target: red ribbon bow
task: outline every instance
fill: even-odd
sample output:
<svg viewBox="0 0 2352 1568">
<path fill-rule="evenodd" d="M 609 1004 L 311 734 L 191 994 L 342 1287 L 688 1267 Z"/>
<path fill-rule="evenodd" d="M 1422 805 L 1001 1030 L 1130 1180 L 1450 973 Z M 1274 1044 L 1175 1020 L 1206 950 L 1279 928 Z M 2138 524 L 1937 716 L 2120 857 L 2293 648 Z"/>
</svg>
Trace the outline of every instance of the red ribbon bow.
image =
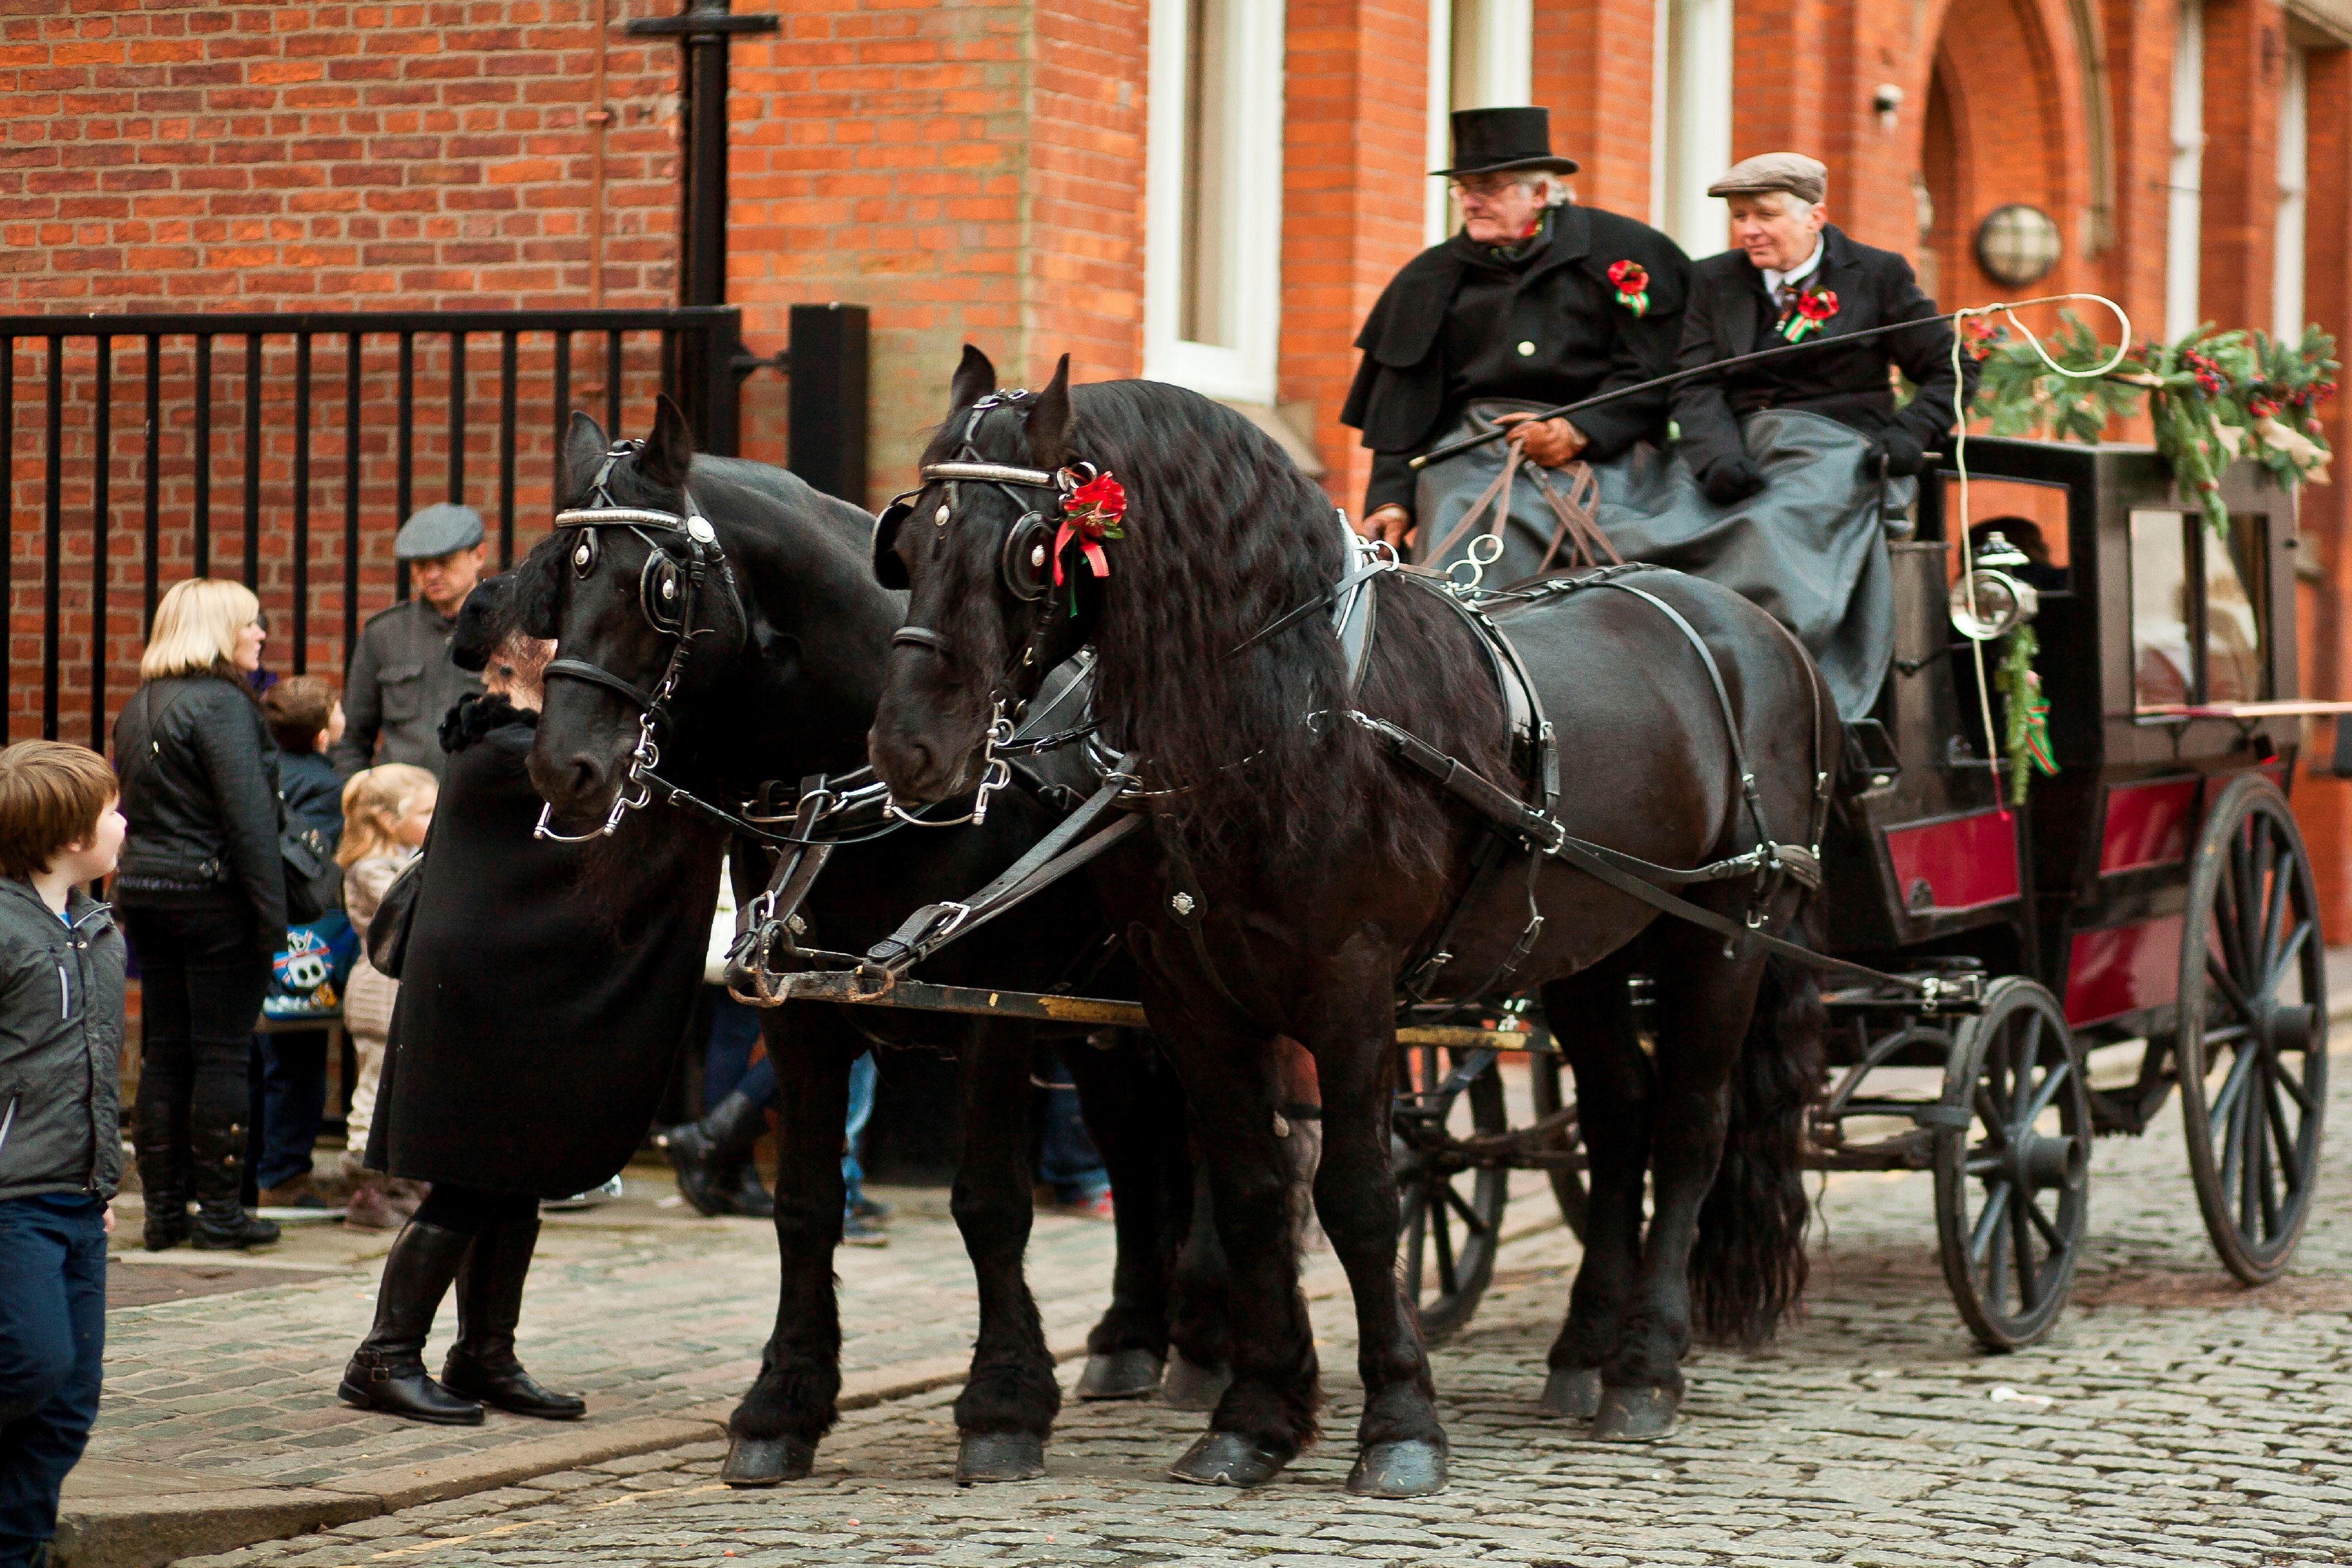
<svg viewBox="0 0 2352 1568">
<path fill-rule="evenodd" d="M 1061 524 L 1054 544 L 1054 584 L 1058 587 L 1065 579 L 1061 555 L 1067 543 L 1076 538 L 1091 570 L 1099 580 L 1109 576 L 1108 561 L 1100 542 L 1105 540 L 1124 538 L 1119 524 L 1128 505 L 1123 487 L 1111 473 L 1105 472 L 1078 487 L 1065 500 Z"/>
</svg>

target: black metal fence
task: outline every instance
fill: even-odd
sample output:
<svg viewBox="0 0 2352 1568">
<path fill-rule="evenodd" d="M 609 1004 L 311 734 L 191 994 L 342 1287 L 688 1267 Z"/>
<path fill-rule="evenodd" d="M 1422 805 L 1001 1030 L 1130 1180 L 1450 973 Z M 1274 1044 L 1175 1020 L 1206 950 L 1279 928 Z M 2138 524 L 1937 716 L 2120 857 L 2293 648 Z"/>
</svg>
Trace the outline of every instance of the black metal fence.
<svg viewBox="0 0 2352 1568">
<path fill-rule="evenodd" d="M 260 595 L 272 626 L 271 668 L 341 670 L 365 616 L 407 594 L 405 568 L 390 559 L 391 535 L 415 507 L 438 499 L 466 501 L 484 512 L 500 565 L 545 525 L 560 435 L 574 408 L 585 408 L 614 433 L 648 427 L 656 392 L 669 391 L 687 408 L 702 450 L 736 451 L 738 383 L 761 362 L 745 354 L 734 308 L 631 310 L 0 317 L 0 498 L 10 518 L 10 547 L 0 554 L 0 604 L 8 610 L 9 658 L 0 661 L 0 708 L 10 735 L 81 731 L 103 748 L 113 710 L 136 684 L 136 663 L 163 588 L 185 575 L 237 575 Z M 792 330 L 804 366 L 793 389 L 792 440 L 802 449 L 803 403 L 833 422 L 806 431 L 811 481 L 862 501 L 865 350 L 862 310 L 794 307 Z"/>
</svg>

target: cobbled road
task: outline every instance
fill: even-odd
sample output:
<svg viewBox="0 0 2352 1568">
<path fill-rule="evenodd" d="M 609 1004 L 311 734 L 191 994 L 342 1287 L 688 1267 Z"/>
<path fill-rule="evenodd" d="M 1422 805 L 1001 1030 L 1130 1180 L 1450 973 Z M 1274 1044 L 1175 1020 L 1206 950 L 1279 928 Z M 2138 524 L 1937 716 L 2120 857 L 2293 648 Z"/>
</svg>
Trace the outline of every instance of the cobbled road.
<svg viewBox="0 0 2352 1568">
<path fill-rule="evenodd" d="M 1271 1486 L 1246 1493 L 1191 1489 L 1162 1478 L 1202 1421 L 1153 1404 L 1069 1405 L 1039 1482 L 970 1489 L 952 1485 L 951 1389 L 852 1413 L 824 1447 L 812 1481 L 767 1492 L 732 1492 L 716 1483 L 717 1445 L 642 1457 L 194 1563 L 204 1567 L 342 1565 L 951 1563 L 1579 1564 L 2274 1564 L 2352 1563 L 2352 1489 L 2345 1472 L 2352 1405 L 2352 1184 L 2336 1157 L 2294 1276 L 2259 1293 L 2238 1289 L 2211 1259 L 2188 1185 L 2175 1112 L 2147 1138 L 2102 1142 L 2094 1164 L 2093 1246 L 2071 1310 L 2044 1344 L 2007 1357 L 1979 1353 L 1958 1325 L 1936 1266 L 1927 1175 L 1835 1177 L 1825 1184 L 1809 1314 L 1765 1353 L 1698 1352 L 1681 1429 L 1644 1447 L 1597 1445 L 1533 1406 L 1577 1253 L 1559 1229 L 1514 1241 L 1477 1320 L 1434 1356 L 1453 1448 L 1452 1487 L 1432 1500 L 1372 1502 L 1344 1493 L 1357 1395 L 1346 1299 L 1317 1301 L 1330 1439 Z M 2352 1098 L 2352 1072 L 2336 1073 L 2337 1127 Z"/>
</svg>

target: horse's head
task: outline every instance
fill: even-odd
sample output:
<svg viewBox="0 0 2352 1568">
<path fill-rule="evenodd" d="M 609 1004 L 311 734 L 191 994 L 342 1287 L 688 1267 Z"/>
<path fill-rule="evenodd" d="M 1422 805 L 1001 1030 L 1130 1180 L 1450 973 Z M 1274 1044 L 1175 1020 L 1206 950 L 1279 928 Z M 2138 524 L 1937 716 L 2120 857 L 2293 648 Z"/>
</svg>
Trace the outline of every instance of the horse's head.
<svg viewBox="0 0 2352 1568">
<path fill-rule="evenodd" d="M 928 803 L 966 793 L 981 782 L 984 742 L 996 718 L 1015 719 L 1050 669 L 1087 643 L 1101 607 L 1102 528 L 1117 529 L 1117 509 L 1088 496 L 1093 472 L 1071 451 L 1073 417 L 1066 355 L 1049 386 L 1038 394 L 998 391 L 993 365 L 969 344 L 952 383 L 950 416 L 924 456 L 921 488 L 894 500 L 875 527 L 874 566 L 884 586 L 911 590 L 906 624 L 896 636 L 869 744 L 872 763 L 900 801 Z"/>
<path fill-rule="evenodd" d="M 675 743 L 677 701 L 709 686 L 744 643 L 745 615 L 719 536 L 688 494 L 693 442 L 683 416 L 667 396 L 660 398 L 653 434 L 646 441 L 612 443 L 593 417 L 575 412 L 562 447 L 557 525 L 516 570 L 517 618 L 526 634 L 557 640 L 556 657 L 548 668 L 544 707 L 529 764 L 534 785 L 560 818 L 575 824 L 597 818 L 614 822 L 622 798 L 643 794 L 631 776 L 642 745 Z"/>
</svg>

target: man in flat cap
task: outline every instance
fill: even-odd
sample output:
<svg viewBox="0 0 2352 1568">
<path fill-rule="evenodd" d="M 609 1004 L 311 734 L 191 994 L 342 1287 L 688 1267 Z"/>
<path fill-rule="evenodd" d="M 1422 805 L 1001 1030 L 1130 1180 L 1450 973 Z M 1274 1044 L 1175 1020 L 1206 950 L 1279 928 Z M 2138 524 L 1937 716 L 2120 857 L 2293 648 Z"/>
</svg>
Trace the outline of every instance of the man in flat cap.
<svg viewBox="0 0 2352 1568">
<path fill-rule="evenodd" d="M 1683 384 L 1673 395 L 1681 452 L 1709 499 L 1720 505 L 1735 504 L 1761 489 L 1766 478 L 1742 440 L 1741 421 L 1766 408 L 1810 410 L 1868 437 L 1885 476 L 1915 476 L 1954 427 L 1952 332 L 1901 255 L 1858 243 L 1827 222 L 1825 165 L 1809 156 L 1783 151 L 1741 161 L 1707 189 L 1728 205 L 1733 248 L 1696 263 L 1681 330 L 1678 368 L 1690 369 L 1744 354 L 1818 339 L 1832 346 Z M 1918 331 L 1886 334 L 1841 349 L 1837 337 L 1910 319 L 1924 322 Z M 1918 391 L 1908 405 L 1897 410 L 1887 372 L 1897 365 Z M 1964 354 L 1965 395 L 1973 395 L 1977 364 Z"/>
<path fill-rule="evenodd" d="M 447 760 L 436 735 L 441 719 L 464 693 L 483 689 L 479 674 L 461 669 L 451 660 L 450 640 L 459 610 L 482 576 L 485 556 L 483 519 L 470 507 L 446 502 L 425 507 L 403 524 L 394 540 L 394 557 L 408 563 L 416 597 L 395 605 L 369 619 L 352 652 L 342 700 L 348 726 L 331 755 L 344 777 L 379 763 L 413 763 L 440 775 Z"/>
<path fill-rule="evenodd" d="M 1535 474 L 1507 497 L 1506 571 L 1532 572 L 1559 535 L 1544 498 L 1557 493 L 1549 468 L 1614 459 L 1644 439 L 1664 445 L 1667 396 L 1663 391 L 1623 399 L 1570 419 L 1531 420 L 1529 413 L 1645 380 L 1671 370 L 1690 262 L 1668 237 L 1633 219 L 1572 203 L 1564 180 L 1579 164 L 1551 153 L 1547 109 L 1517 106 L 1454 112 L 1454 166 L 1432 173 L 1451 179 L 1464 216 L 1461 231 L 1411 260 L 1387 287 L 1355 342 L 1364 355 L 1341 416 L 1376 455 L 1365 500 L 1365 531 L 1401 546 L 1415 529 L 1422 559 L 1431 559 L 1502 467 L 1506 454 L 1492 447 L 1416 475 L 1408 459 L 1455 436 L 1506 426 Z"/>
</svg>

